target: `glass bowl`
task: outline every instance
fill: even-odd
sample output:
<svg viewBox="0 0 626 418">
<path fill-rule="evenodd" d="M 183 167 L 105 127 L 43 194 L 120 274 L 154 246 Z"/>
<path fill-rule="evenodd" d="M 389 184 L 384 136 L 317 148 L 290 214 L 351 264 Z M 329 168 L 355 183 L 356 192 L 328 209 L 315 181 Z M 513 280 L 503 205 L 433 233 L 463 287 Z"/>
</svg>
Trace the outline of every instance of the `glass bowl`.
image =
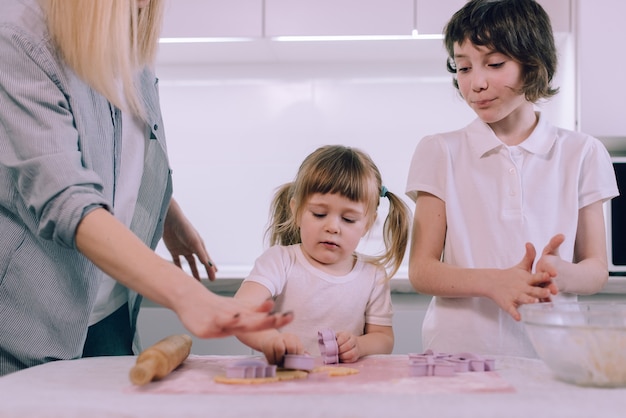
<svg viewBox="0 0 626 418">
<path fill-rule="evenodd" d="M 558 379 L 581 386 L 618 387 L 626 386 L 626 303 L 608 302 L 565 302 L 561 303 L 542 303 L 522 305 L 520 311 L 525 329 L 537 353 Z"/>
</svg>

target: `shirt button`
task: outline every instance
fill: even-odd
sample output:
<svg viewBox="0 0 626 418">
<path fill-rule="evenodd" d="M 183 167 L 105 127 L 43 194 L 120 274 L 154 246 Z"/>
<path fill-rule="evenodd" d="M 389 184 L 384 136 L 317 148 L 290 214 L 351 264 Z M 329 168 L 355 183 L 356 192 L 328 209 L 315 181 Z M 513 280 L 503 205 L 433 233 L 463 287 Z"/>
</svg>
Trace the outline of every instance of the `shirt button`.
<svg viewBox="0 0 626 418">
<path fill-rule="evenodd" d="M 510 168 L 509 171 L 510 174 L 514 174 L 515 173 L 515 169 L 514 168 Z"/>
<path fill-rule="evenodd" d="M 153 129 L 155 131 L 159 130 L 158 129 L 158 125 L 156 124 L 154 124 Z"/>
</svg>

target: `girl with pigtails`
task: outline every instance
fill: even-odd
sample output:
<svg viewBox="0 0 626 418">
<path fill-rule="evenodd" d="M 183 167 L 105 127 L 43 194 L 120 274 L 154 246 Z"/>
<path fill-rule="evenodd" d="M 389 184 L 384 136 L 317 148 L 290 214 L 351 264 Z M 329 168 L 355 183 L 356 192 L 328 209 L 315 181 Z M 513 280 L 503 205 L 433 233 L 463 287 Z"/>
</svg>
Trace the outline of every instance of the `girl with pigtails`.
<svg viewBox="0 0 626 418">
<path fill-rule="evenodd" d="M 393 348 L 392 309 L 389 280 L 400 267 L 407 246 L 411 214 L 406 204 L 396 195 L 383 186 L 380 172 L 369 156 L 360 150 L 342 146 L 324 146 L 311 153 L 303 162 L 294 181 L 284 185 L 277 191 L 273 201 L 270 224 L 267 233 L 271 247 L 257 259 L 253 269 L 236 294 L 235 299 L 258 303 L 273 297 L 278 310 L 295 312 L 295 320 L 281 329 L 274 329 L 238 335 L 239 339 L 248 346 L 263 353 L 271 364 L 280 364 L 285 354 L 304 354 L 319 355 L 318 330 L 329 328 L 336 332 L 340 362 L 354 362 L 366 355 L 391 353 Z M 366 235 L 376 220 L 379 203 L 382 198 L 389 199 L 389 211 L 383 227 L 384 253 L 376 256 L 368 256 L 355 252 L 362 237 Z"/>
</svg>

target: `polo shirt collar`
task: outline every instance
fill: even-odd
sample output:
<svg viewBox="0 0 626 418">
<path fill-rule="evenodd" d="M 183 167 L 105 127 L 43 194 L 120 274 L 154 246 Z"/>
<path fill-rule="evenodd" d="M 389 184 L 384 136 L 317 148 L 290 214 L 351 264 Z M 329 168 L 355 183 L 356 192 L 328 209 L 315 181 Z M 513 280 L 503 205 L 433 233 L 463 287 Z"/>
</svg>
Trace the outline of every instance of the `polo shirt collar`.
<svg viewBox="0 0 626 418">
<path fill-rule="evenodd" d="M 538 121 L 537 125 L 529 137 L 518 146 L 531 154 L 545 155 L 551 150 L 556 140 L 557 134 L 556 127 L 548 122 L 545 117 L 542 117 L 541 113 L 537 111 Z M 486 154 L 499 148 L 505 145 L 495 134 L 489 125 L 477 118 L 468 127 L 468 133 L 473 142 L 472 147 L 475 158 L 480 158 Z"/>
</svg>

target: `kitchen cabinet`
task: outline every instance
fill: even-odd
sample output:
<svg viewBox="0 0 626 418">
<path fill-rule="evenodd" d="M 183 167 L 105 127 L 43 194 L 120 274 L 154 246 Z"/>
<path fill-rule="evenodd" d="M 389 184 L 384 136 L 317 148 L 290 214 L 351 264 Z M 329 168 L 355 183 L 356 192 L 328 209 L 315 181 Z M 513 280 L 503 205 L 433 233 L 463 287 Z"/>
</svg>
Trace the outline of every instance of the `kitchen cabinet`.
<svg viewBox="0 0 626 418">
<path fill-rule="evenodd" d="M 232 37 L 259 38 L 263 37 L 263 0 L 177 0 L 166 3 L 162 34 L 162 38 L 189 37 L 216 37 L 227 38 Z"/>
<path fill-rule="evenodd" d="M 623 81 L 622 71 L 626 66 L 626 55 L 622 52 L 623 44 L 626 39 L 626 26 L 623 22 L 623 18 L 626 14 L 626 2 L 607 0 L 586 1 L 582 0 L 578 2 L 578 54 L 579 76 L 579 129 L 583 132 L 602 137 L 626 136 L 626 106 L 624 102 L 626 95 L 626 85 Z"/>
<path fill-rule="evenodd" d="M 446 24 L 453 14 L 465 4 L 466 0 L 449 0 L 445 1 L 431 0 L 416 0 L 415 15 L 416 28 L 419 34 L 441 34 Z"/>
<path fill-rule="evenodd" d="M 265 7 L 266 12 L 265 31 L 266 37 L 287 36 L 324 36 L 371 35 L 411 35 L 414 25 L 413 16 L 414 4 L 413 0 L 318 0 L 314 1 L 306 0 L 265 0 Z"/>
<path fill-rule="evenodd" d="M 272 38 L 284 36 L 362 36 L 373 35 L 409 37 L 415 27 L 420 34 L 440 34 L 451 15 L 464 4 L 464 0 L 231 0 L 178 0 L 166 4 L 162 38 L 212 38 L 218 42 L 198 43 L 164 43 L 159 47 L 158 64 L 248 63 L 301 62 L 360 62 L 365 61 L 388 62 L 421 62 L 446 60 L 440 40 L 402 40 L 343 42 L 274 42 Z M 570 0 L 540 0 L 552 18 L 556 32 L 570 32 Z M 247 42 L 225 42 L 228 38 L 238 38 Z"/>
<path fill-rule="evenodd" d="M 444 26 L 454 13 L 458 10 L 465 4 L 467 0 L 448 0 L 444 1 L 436 0 L 416 0 L 415 15 L 415 19 L 418 33 L 423 34 L 435 34 L 442 33 Z M 539 2 L 549 15 L 555 33 L 571 32 L 571 0 L 539 0 Z"/>
</svg>

